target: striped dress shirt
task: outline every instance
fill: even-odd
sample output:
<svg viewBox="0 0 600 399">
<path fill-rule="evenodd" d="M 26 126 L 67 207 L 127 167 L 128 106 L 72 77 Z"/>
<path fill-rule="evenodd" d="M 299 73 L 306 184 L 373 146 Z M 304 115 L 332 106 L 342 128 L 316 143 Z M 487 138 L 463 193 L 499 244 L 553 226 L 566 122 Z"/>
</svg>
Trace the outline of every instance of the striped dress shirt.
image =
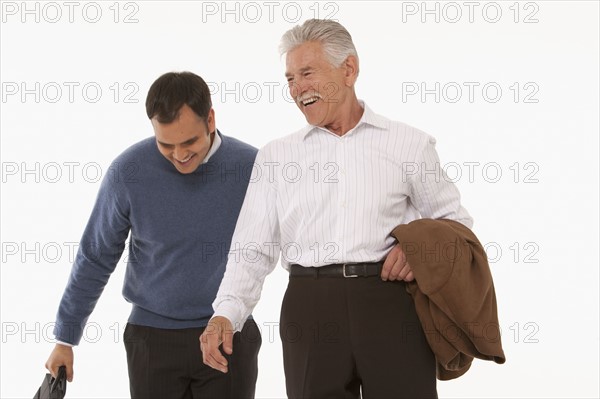
<svg viewBox="0 0 600 399">
<path fill-rule="evenodd" d="M 310 125 L 295 133 L 269 143 L 259 151 L 233 237 L 225 274 L 214 302 L 215 316 L 225 316 L 239 330 L 259 299 L 265 277 L 273 270 L 280 256 L 282 266 L 289 270 L 290 264 L 314 267 L 338 263 L 373 262 L 383 260 L 396 242 L 390 234 L 396 226 L 420 218 L 453 219 L 471 228 L 473 220 L 460 203 L 460 193 L 444 173 L 435 149 L 435 139 L 426 133 L 400 122 L 392 121 L 374 113 L 361 101 L 363 115 L 356 126 L 341 137 L 325 129 Z"/>
</svg>

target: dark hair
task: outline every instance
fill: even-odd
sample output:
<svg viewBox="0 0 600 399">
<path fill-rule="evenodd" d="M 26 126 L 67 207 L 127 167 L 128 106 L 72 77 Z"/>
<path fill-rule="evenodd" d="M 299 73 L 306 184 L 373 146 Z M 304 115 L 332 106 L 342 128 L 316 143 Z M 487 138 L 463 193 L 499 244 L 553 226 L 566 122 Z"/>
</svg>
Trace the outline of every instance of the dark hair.
<svg viewBox="0 0 600 399">
<path fill-rule="evenodd" d="M 146 110 L 147 114 L 150 119 L 156 117 L 157 121 L 161 123 L 171 123 L 177 118 L 179 111 L 184 104 L 188 105 L 199 117 L 206 119 L 212 106 L 209 88 L 203 79 L 199 76 L 193 73 L 185 71 L 186 72 L 172 72 L 166 73 L 159 77 L 150 87 L 146 100 Z"/>
</svg>

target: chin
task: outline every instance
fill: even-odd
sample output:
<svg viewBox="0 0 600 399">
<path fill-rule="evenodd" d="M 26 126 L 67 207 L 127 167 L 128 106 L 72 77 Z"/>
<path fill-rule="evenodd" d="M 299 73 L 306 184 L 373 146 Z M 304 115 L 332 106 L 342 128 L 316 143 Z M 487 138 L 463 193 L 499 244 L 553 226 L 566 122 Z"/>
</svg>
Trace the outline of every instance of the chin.
<svg viewBox="0 0 600 399">
<path fill-rule="evenodd" d="M 307 122 L 311 125 L 316 126 L 322 127 L 326 124 L 325 121 L 325 117 L 326 116 L 321 113 L 319 113 L 313 112 L 317 110 L 313 110 L 312 114 L 307 113 L 303 113 Z"/>
<path fill-rule="evenodd" d="M 182 174 L 188 174 L 192 173 L 197 169 L 199 165 L 195 164 L 187 166 L 188 167 L 183 167 L 180 165 L 176 163 L 174 163 L 174 165 L 177 171 Z"/>
<path fill-rule="evenodd" d="M 305 115 L 304 115 L 307 122 L 308 123 L 311 125 L 315 126 L 319 126 L 319 122 L 316 118 L 308 116 L 306 113 Z"/>
</svg>

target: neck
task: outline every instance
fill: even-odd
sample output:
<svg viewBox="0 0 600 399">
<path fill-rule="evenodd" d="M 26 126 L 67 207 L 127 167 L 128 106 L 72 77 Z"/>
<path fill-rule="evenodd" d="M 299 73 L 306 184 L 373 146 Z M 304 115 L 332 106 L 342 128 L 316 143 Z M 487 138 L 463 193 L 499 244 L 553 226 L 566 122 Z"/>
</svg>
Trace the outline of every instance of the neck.
<svg viewBox="0 0 600 399">
<path fill-rule="evenodd" d="M 342 136 L 355 127 L 358 123 L 361 118 L 364 111 L 357 99 L 354 97 L 347 107 L 341 110 L 343 114 L 341 119 L 330 124 L 325 126 L 328 130 L 339 136 Z"/>
</svg>

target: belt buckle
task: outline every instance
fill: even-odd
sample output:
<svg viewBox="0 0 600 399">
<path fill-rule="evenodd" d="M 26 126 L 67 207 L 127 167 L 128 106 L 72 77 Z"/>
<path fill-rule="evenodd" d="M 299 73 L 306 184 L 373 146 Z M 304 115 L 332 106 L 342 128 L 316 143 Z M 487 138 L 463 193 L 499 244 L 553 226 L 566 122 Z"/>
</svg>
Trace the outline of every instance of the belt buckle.
<svg viewBox="0 0 600 399">
<path fill-rule="evenodd" d="M 342 266 L 342 270 L 344 279 L 345 278 L 354 278 L 358 277 L 358 274 L 356 274 L 350 275 L 346 273 L 346 266 L 350 264 L 343 264 Z"/>
</svg>

